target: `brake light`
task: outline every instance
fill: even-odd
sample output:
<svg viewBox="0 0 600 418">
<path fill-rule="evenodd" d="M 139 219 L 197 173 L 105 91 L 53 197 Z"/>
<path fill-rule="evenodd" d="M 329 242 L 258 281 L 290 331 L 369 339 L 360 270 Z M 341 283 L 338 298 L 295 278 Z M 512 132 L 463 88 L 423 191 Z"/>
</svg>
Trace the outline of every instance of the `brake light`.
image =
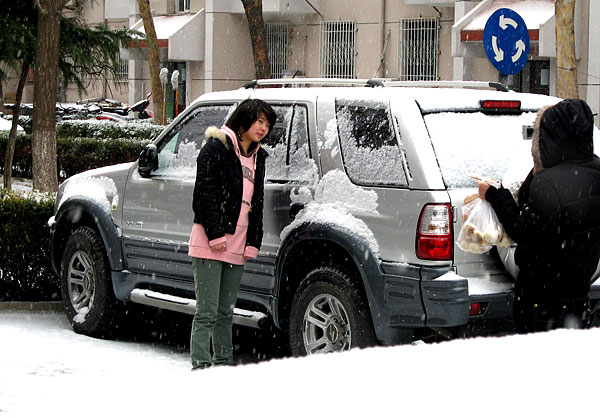
<svg viewBox="0 0 600 418">
<path fill-rule="evenodd" d="M 445 261 L 452 260 L 453 254 L 453 234 L 451 208 L 449 204 L 426 204 L 421 212 L 417 228 L 416 245 L 416 254 L 418 258 L 428 260 L 441 260 Z"/>
<path fill-rule="evenodd" d="M 482 314 L 484 312 L 480 303 L 472 303 L 470 307 L 470 316 L 477 316 Z"/>
<path fill-rule="evenodd" d="M 488 305 L 488 302 L 473 302 L 470 307 L 470 311 L 469 315 L 472 316 L 479 316 L 483 314 L 484 314 L 487 309 Z"/>
<path fill-rule="evenodd" d="M 521 113 L 521 102 L 517 100 L 485 100 L 480 102 L 484 113 Z"/>
</svg>

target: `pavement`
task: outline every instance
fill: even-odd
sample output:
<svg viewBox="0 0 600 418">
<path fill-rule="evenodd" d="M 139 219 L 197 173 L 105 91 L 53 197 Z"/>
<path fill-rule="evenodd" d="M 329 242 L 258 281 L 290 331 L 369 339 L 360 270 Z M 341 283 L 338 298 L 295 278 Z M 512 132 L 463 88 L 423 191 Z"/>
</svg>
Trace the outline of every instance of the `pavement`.
<svg viewBox="0 0 600 418">
<path fill-rule="evenodd" d="M 186 314 L 168 311 L 139 305 L 132 319 L 124 322 L 120 328 L 121 332 L 115 339 L 120 341 L 145 342 L 164 345 L 177 352 L 188 352 L 192 317 Z M 233 333 L 234 355 L 237 364 L 255 363 L 277 358 L 290 357 L 290 352 L 287 337 L 277 330 L 261 330 L 234 325 Z M 64 309 L 62 301 L 16 302 L 0 302 L 0 314 L 13 312 L 32 313 L 55 313 L 64 318 Z M 0 404 L 0 418 L 2 415 L 2 409 Z"/>
<path fill-rule="evenodd" d="M 32 312 L 55 311 L 63 311 L 63 305 L 61 301 L 25 302 L 14 302 L 10 301 L 8 302 L 0 302 L 0 311 L 27 311 Z"/>
</svg>

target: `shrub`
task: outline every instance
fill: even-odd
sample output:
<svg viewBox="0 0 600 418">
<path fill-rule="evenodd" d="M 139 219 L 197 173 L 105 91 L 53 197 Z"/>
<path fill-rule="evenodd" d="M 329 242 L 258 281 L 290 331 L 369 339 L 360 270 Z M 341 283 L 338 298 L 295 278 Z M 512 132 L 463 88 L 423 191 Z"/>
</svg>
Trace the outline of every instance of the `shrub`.
<svg viewBox="0 0 600 418">
<path fill-rule="evenodd" d="M 67 178 L 75 174 L 91 169 L 116 164 L 134 161 L 138 158 L 140 152 L 151 141 L 147 140 L 125 139 L 115 139 L 73 138 L 61 138 L 57 143 L 57 152 L 59 175 L 61 179 Z"/>
<path fill-rule="evenodd" d="M 31 178 L 32 169 L 31 154 L 31 145 L 32 135 L 28 134 L 18 134 L 16 138 L 15 150 L 13 158 L 13 177 L 22 177 Z M 4 162 L 6 146 L 8 141 L 8 132 L 0 132 L 0 172 L 4 172 Z"/>
<path fill-rule="evenodd" d="M 59 281 L 53 272 L 50 262 L 49 233 L 47 226 L 48 219 L 52 216 L 55 199 L 54 194 L 26 193 L 14 193 L 4 189 L 0 189 L 0 300 L 23 301 L 60 300 L 60 290 Z"/>
<path fill-rule="evenodd" d="M 114 138 L 105 139 L 73 137 L 57 137 L 57 145 L 58 173 L 61 180 L 86 170 L 121 163 L 135 161 L 138 157 L 141 150 L 151 141 L 147 139 L 132 139 L 127 137 L 114 139 Z M 32 178 L 31 146 L 31 135 L 21 134 L 17 138 L 13 160 L 13 177 Z M 8 134 L 0 133 L 0 161 L 4 161 L 5 152 Z M 0 166 L 0 172 L 3 172 L 3 162 Z"/>
<path fill-rule="evenodd" d="M 114 139 L 125 138 L 151 141 L 158 136 L 164 127 L 153 124 L 151 121 L 134 121 L 117 123 L 104 121 L 92 120 L 72 120 L 68 121 L 63 121 L 57 124 L 57 138 L 91 138 Z"/>
</svg>

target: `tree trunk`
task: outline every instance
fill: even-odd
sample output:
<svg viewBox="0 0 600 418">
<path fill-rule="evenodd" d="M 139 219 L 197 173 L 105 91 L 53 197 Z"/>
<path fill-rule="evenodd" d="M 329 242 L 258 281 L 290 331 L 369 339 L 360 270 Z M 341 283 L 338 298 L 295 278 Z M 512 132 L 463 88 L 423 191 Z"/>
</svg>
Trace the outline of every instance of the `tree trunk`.
<svg viewBox="0 0 600 418">
<path fill-rule="evenodd" d="M 4 187 L 10 190 L 12 187 L 12 166 L 15 148 L 19 115 L 20 115 L 20 109 L 23 93 L 29 70 L 29 64 L 24 63 L 22 67 L 13 108 L 13 116 L 11 128 L 5 154 L 4 171 Z"/>
<path fill-rule="evenodd" d="M 4 113 L 4 109 L 5 103 L 3 89 L 3 83 L 1 79 L 0 80 L 0 113 Z"/>
<path fill-rule="evenodd" d="M 555 5 L 555 11 L 556 23 L 555 27 L 556 33 L 557 80 L 557 96 L 563 98 L 579 98 L 577 76 L 577 68 L 575 48 L 574 25 L 575 4 L 577 0 L 556 0 Z"/>
<path fill-rule="evenodd" d="M 62 10 L 68 0 L 36 0 L 39 8 L 35 71 L 35 78 L 33 104 L 34 109 L 32 151 L 33 188 L 43 192 L 56 192 L 58 188 L 56 150 L 56 104 L 58 65 L 60 38 L 60 22 Z"/>
<path fill-rule="evenodd" d="M 242 0 L 249 25 L 249 29 L 251 38 L 256 74 L 257 79 L 264 79 L 271 77 L 270 66 L 266 41 L 265 28 L 262 9 L 262 0 Z"/>
<path fill-rule="evenodd" d="M 143 22 L 146 35 L 146 40 L 148 47 L 152 95 L 152 99 L 154 103 L 154 120 L 156 124 L 163 125 L 163 92 L 162 85 L 160 81 L 160 69 L 159 48 L 155 29 L 150 7 L 149 0 L 137 0 L 140 12 Z"/>
</svg>

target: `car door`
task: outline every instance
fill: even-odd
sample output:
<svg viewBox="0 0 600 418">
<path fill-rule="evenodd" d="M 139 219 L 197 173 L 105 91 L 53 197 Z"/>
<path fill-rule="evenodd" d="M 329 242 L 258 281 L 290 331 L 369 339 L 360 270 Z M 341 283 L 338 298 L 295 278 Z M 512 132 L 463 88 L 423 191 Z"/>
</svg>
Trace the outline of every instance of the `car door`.
<svg viewBox="0 0 600 418">
<path fill-rule="evenodd" d="M 157 144 L 159 167 L 146 178 L 142 177 L 137 170 L 132 170 L 126 186 L 125 199 L 123 206 L 123 234 L 124 254 L 129 271 L 147 277 L 150 281 L 173 280 L 181 282 L 181 287 L 193 289 L 193 278 L 190 259 L 187 254 L 189 236 L 193 222 L 193 214 L 191 202 L 196 173 L 196 158 L 203 143 L 205 130 L 210 126 L 222 126 L 234 104 L 198 105 L 189 112 L 165 134 Z"/>
<path fill-rule="evenodd" d="M 293 221 L 291 194 L 296 193 L 302 187 L 307 187 L 312 190 L 318 176 L 318 169 L 316 163 L 312 157 L 309 141 L 309 120 L 310 104 L 294 103 L 270 103 L 277 115 L 277 121 L 270 135 L 263 144 L 269 154 L 266 163 L 263 220 L 263 239 L 258 260 L 248 260 L 241 286 L 242 290 L 251 292 L 270 293 L 274 290 L 275 260 L 281 244 L 280 236 L 283 229 Z"/>
</svg>

